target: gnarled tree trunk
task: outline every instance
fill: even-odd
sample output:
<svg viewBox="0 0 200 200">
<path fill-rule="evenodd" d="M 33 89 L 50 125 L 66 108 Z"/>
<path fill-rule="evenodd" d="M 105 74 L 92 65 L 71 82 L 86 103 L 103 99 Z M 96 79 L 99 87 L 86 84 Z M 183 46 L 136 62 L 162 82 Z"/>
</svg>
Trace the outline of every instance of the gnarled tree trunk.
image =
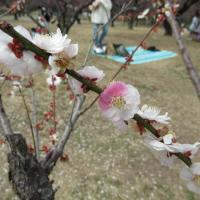
<svg viewBox="0 0 200 200">
<path fill-rule="evenodd" d="M 48 175 L 49 175 L 43 168 L 39 162 L 38 162 L 33 154 L 29 153 L 25 139 L 19 134 L 18 134 L 7 135 L 7 139 L 11 148 L 11 152 L 8 154 L 9 172 L 9 180 L 12 184 L 15 191 L 21 200 L 54 200 L 55 191 L 54 191 L 52 186 L 53 182 L 49 180 Z"/>
</svg>

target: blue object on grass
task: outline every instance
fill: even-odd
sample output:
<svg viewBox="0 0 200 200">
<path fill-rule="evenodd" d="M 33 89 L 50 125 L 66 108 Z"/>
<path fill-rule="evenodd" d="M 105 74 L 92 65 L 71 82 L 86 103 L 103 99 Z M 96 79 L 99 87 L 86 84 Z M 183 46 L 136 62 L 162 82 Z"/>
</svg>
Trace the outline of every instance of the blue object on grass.
<svg viewBox="0 0 200 200">
<path fill-rule="evenodd" d="M 163 50 L 159 51 L 154 51 L 146 50 L 142 48 L 139 48 L 134 55 L 133 62 L 132 60 L 131 64 L 139 64 L 146 63 L 150 62 L 157 61 L 170 58 L 177 56 L 177 53 L 170 51 Z M 126 58 L 121 56 L 115 55 L 98 55 L 98 56 L 107 58 L 120 63 L 124 63 L 126 62 Z M 131 54 L 131 52 L 137 47 L 126 47 L 127 51 Z"/>
</svg>

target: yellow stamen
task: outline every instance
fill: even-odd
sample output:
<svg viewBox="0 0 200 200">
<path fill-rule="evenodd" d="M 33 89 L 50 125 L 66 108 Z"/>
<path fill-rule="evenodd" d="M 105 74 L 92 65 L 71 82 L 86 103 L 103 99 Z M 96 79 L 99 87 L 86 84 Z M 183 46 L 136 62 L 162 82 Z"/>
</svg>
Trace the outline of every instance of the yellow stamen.
<svg viewBox="0 0 200 200">
<path fill-rule="evenodd" d="M 113 97 L 112 100 L 112 105 L 117 108 L 122 109 L 126 103 L 124 99 L 122 99 L 124 98 L 120 96 L 118 97 Z"/>
<path fill-rule="evenodd" d="M 56 65 L 61 68 L 65 68 L 65 70 L 68 66 L 69 68 L 70 63 L 71 65 L 70 58 L 65 55 L 65 57 L 62 53 L 58 55 L 58 59 L 56 60 L 55 61 Z"/>
<path fill-rule="evenodd" d="M 176 137 L 176 133 L 175 132 L 170 130 L 168 133 L 169 134 L 173 135 L 175 139 Z"/>
</svg>

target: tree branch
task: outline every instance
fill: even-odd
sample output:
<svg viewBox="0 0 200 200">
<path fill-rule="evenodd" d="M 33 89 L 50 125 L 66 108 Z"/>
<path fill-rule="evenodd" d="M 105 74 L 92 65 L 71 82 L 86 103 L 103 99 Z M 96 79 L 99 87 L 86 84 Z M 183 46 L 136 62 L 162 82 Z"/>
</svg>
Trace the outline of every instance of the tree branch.
<svg viewBox="0 0 200 200">
<path fill-rule="evenodd" d="M 17 39 L 26 47 L 28 47 L 28 50 L 32 51 L 38 55 L 39 55 L 46 59 L 47 60 L 50 55 L 43 50 L 39 48 L 34 44 L 29 41 L 18 33 L 16 32 L 12 26 L 5 22 L 4 23 L 0 23 L 0 29 L 16 39 Z M 66 69 L 66 73 L 68 74 L 85 85 L 92 91 L 100 95 L 103 90 L 97 86 L 95 85 L 90 81 L 86 79 L 72 69 Z M 136 114 L 134 117 L 134 118 L 137 122 L 141 124 L 147 129 L 151 132 L 154 128 L 153 126 L 147 124 L 145 120 L 138 115 Z M 190 166 L 189 163 L 191 163 L 191 160 L 184 155 L 182 154 L 178 154 L 177 157 L 179 157 L 186 165 Z M 65 133 L 67 133 L 74 129 L 73 128 L 72 124 L 66 128 Z M 55 153 L 55 156 L 49 155 L 49 159 L 51 157 L 53 158 L 59 155 L 61 155 L 62 152 L 52 152 L 50 153 Z M 77 120 L 80 114 L 81 113 L 77 113 L 73 118 L 74 122 L 74 124 Z M 68 140 L 68 136 L 69 135 L 65 134 L 66 136 L 65 138 L 60 141 L 63 141 Z M 77 106 L 80 108 L 81 107 L 83 102 L 81 101 L 80 101 Z M 63 147 L 64 142 L 61 142 L 59 146 L 62 147 Z M 153 130 L 152 134 L 154 134 L 157 138 L 157 136 Z M 45 162 L 45 166 L 48 166 L 48 162 Z M 58 151 L 60 151 L 60 149 L 55 149 Z M 124 66 L 123 64 L 122 68 Z M 185 161 L 186 159 L 187 161 L 187 162 Z"/>
<path fill-rule="evenodd" d="M 44 169 L 48 172 L 52 170 L 60 156 L 61 156 L 64 150 L 64 148 L 66 144 L 69 139 L 75 125 L 80 116 L 80 111 L 83 104 L 85 100 L 85 97 L 83 96 L 77 96 L 75 101 L 74 104 L 69 121 L 65 128 L 64 134 L 63 134 L 61 139 L 57 145 L 55 147 L 46 157 L 42 164 L 43 164 Z"/>
<path fill-rule="evenodd" d="M 4 136 L 14 134 L 12 129 L 11 126 L 10 122 L 4 109 L 1 94 L 0 97 L 0 123 L 3 130 L 2 136 L 3 134 Z"/>
<path fill-rule="evenodd" d="M 35 154 L 38 161 L 40 157 L 40 149 L 39 151 L 40 145 L 40 138 L 38 129 L 36 127 L 37 122 L 38 124 L 37 115 L 37 107 L 36 96 L 34 88 L 33 88 L 34 86 L 31 87 L 32 101 L 32 113 L 33 129 L 33 133 L 35 144 Z"/>
<path fill-rule="evenodd" d="M 170 5 L 170 14 L 168 17 L 170 23 L 172 27 L 174 34 L 174 36 L 179 47 L 182 57 L 183 60 L 188 73 L 193 84 L 196 90 L 197 95 L 200 101 L 200 76 L 195 66 L 194 66 L 192 61 L 188 50 L 180 33 L 180 28 L 178 24 L 172 11 L 172 5 L 171 0 L 167 0 L 167 1 Z"/>
</svg>

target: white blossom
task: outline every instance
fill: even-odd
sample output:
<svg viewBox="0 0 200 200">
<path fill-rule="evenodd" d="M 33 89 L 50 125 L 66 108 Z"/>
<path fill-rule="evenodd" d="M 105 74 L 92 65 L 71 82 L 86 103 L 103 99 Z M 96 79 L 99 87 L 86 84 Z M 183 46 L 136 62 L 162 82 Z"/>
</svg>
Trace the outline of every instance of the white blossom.
<svg viewBox="0 0 200 200">
<path fill-rule="evenodd" d="M 160 115 L 161 110 L 159 108 L 155 107 L 151 107 L 147 105 L 143 105 L 141 109 L 139 110 L 137 114 L 141 116 L 143 118 L 148 120 L 155 121 L 162 124 L 168 124 L 170 119 L 170 117 L 168 117 L 168 113 L 167 112 L 163 115 Z"/>
<path fill-rule="evenodd" d="M 90 80 L 94 83 L 96 83 L 102 80 L 105 75 L 103 71 L 101 70 L 100 70 L 94 66 L 87 66 L 82 69 L 77 71 L 77 73 L 78 73 L 83 77 Z M 84 85 L 82 83 L 75 79 L 72 79 L 71 83 L 72 85 L 73 90 L 75 94 L 83 94 L 85 92 L 84 89 Z"/>
<path fill-rule="evenodd" d="M 6 67 L 10 69 L 12 74 L 14 75 L 21 76 L 27 76 L 32 75 L 39 72 L 43 70 L 43 64 L 37 60 L 35 58 L 35 54 L 29 51 L 27 51 L 20 49 L 20 42 L 18 45 L 16 42 L 14 43 L 13 39 L 2 31 L 0 31 L 0 47 L 1 45 L 0 52 L 0 62 L 4 64 Z M 31 41 L 32 41 L 32 39 L 30 33 L 25 28 L 21 26 L 18 26 L 14 29 L 26 38 Z"/>
<path fill-rule="evenodd" d="M 58 54 L 62 52 L 63 53 L 70 58 L 71 58 L 75 57 L 78 53 L 78 44 L 71 44 L 71 39 L 69 39 L 67 35 L 62 35 L 61 30 L 59 29 L 57 29 L 56 33 L 46 34 L 47 35 L 36 34 L 33 40 L 34 40 L 34 43 L 42 49 L 43 49 L 52 54 Z"/>
<path fill-rule="evenodd" d="M 181 170 L 180 175 L 181 179 L 185 181 L 186 183 L 187 188 L 192 192 L 196 193 L 196 194 L 200 195 L 200 163 L 195 163 L 190 166 L 191 167 L 186 166 Z"/>
</svg>

